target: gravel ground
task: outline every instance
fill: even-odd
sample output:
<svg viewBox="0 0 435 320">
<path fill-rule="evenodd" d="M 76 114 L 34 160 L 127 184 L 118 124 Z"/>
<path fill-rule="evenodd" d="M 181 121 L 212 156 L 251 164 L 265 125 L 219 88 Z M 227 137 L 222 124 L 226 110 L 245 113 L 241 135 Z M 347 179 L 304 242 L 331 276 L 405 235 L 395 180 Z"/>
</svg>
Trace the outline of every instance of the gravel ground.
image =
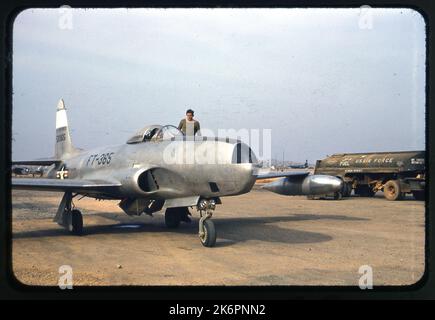
<svg viewBox="0 0 435 320">
<path fill-rule="evenodd" d="M 387 201 L 379 193 L 373 198 L 353 197 L 339 201 L 329 200 L 309 200 L 304 197 L 287 197 L 271 193 L 255 187 L 250 193 L 241 196 L 222 198 L 223 205 L 218 206 L 213 217 L 218 233 L 217 245 L 213 248 L 204 248 L 197 237 L 198 215 L 194 210 L 192 224 L 182 224 L 178 230 L 165 229 L 163 214 L 157 213 L 153 216 L 129 217 L 122 212 L 115 201 L 98 201 L 86 198 L 74 203 L 84 214 L 84 235 L 79 237 L 71 235 L 52 221 L 62 194 L 47 192 L 13 191 L 13 270 L 19 281 L 31 285 L 57 285 L 60 265 L 70 265 L 73 269 L 73 285 L 358 285 L 360 265 L 372 266 L 374 286 L 414 284 L 424 273 L 424 202 L 416 201 L 409 197 L 405 200 L 396 202 Z"/>
</svg>

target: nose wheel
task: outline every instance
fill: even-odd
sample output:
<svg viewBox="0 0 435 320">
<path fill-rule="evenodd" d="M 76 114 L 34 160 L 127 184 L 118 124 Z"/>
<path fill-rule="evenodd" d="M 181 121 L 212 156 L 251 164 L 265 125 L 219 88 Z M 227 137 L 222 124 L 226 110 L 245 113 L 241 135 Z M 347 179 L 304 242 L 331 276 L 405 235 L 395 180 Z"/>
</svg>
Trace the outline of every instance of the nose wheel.
<svg viewBox="0 0 435 320">
<path fill-rule="evenodd" d="M 203 246 L 208 247 L 212 247 L 215 245 L 217 236 L 214 224 L 212 220 L 208 219 L 204 220 L 201 222 L 202 217 L 200 220 L 199 235 L 200 240 Z"/>
<path fill-rule="evenodd" d="M 215 246 L 216 242 L 217 235 L 215 227 L 213 222 L 211 219 L 213 212 L 215 208 L 215 202 L 212 200 L 201 200 L 199 204 L 198 203 L 198 208 L 200 212 L 199 229 L 199 237 L 202 245 L 206 247 L 211 247 Z"/>
</svg>

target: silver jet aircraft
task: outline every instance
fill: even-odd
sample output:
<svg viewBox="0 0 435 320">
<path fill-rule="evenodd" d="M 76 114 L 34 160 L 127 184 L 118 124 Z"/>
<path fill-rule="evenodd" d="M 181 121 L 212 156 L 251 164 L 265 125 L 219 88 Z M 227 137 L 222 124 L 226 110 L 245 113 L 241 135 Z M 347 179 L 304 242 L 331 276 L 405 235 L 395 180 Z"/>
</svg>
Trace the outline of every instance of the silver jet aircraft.
<svg viewBox="0 0 435 320">
<path fill-rule="evenodd" d="M 44 159 L 25 161 L 13 161 L 12 165 L 37 165 L 48 166 L 43 178 L 12 178 L 12 188 L 21 189 L 63 192 L 63 197 L 53 220 L 74 234 L 81 235 L 83 230 L 83 220 L 81 212 L 75 208 L 72 200 L 79 195 L 99 199 L 120 199 L 119 206 L 128 215 L 152 214 L 159 211 L 165 210 L 165 223 L 168 228 L 177 228 L 182 221 L 190 222 L 188 207 L 195 207 L 199 213 L 199 237 L 202 244 L 207 247 L 215 246 L 216 239 L 216 231 L 211 218 L 217 204 L 221 204 L 221 197 L 239 195 L 249 192 L 257 179 L 284 177 L 290 187 L 286 195 L 314 195 L 338 191 L 341 187 L 341 180 L 330 176 L 317 177 L 306 172 L 294 173 L 279 173 L 259 174 L 259 165 L 255 155 L 250 147 L 238 140 L 223 138 L 196 137 L 192 141 L 174 126 L 151 125 L 140 130 L 124 144 L 97 148 L 87 151 L 75 148 L 72 144 L 69 130 L 65 105 L 62 99 L 58 103 L 56 115 L 56 140 L 54 157 Z"/>
</svg>

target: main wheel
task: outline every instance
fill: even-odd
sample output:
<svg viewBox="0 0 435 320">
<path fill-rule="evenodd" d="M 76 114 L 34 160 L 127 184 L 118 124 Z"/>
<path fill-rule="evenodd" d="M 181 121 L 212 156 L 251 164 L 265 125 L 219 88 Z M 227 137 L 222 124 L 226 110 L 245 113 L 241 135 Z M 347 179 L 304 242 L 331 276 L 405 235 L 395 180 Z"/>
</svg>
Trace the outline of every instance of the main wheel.
<svg viewBox="0 0 435 320">
<path fill-rule="evenodd" d="M 178 209 L 179 208 L 167 208 L 165 212 L 165 223 L 168 228 L 173 229 L 179 227 L 181 221 L 180 212 Z"/>
<path fill-rule="evenodd" d="M 82 215 L 80 211 L 76 209 L 75 209 L 70 212 L 70 218 L 69 229 L 71 233 L 77 235 L 81 235 L 83 232 L 83 220 Z"/>
<path fill-rule="evenodd" d="M 393 201 L 402 199 L 403 195 L 401 191 L 400 184 L 398 180 L 389 180 L 384 186 L 384 197 L 388 200 Z"/>
<path fill-rule="evenodd" d="M 419 190 L 417 191 L 413 191 L 412 193 L 415 199 L 420 201 L 424 201 L 425 199 L 425 191 L 423 190 Z"/>
<path fill-rule="evenodd" d="M 208 219 L 204 221 L 204 234 L 200 235 L 200 240 L 203 246 L 208 247 L 212 247 L 215 245 L 217 236 L 214 224 L 212 220 Z"/>
<path fill-rule="evenodd" d="M 191 223 L 191 220 L 189 216 L 192 215 L 187 207 L 181 207 L 177 209 L 179 209 L 180 221 L 187 223 Z"/>
</svg>

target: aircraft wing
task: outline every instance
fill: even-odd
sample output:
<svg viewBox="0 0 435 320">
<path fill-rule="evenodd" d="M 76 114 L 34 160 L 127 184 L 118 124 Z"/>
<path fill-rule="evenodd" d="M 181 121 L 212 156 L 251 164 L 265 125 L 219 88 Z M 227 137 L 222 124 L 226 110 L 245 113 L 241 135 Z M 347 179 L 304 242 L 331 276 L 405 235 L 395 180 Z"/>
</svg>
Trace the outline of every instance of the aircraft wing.
<svg viewBox="0 0 435 320">
<path fill-rule="evenodd" d="M 282 177 L 286 177 L 293 178 L 291 177 L 297 178 L 301 178 L 309 175 L 309 172 L 307 171 L 303 171 L 301 172 L 272 172 L 268 173 L 258 174 L 256 179 L 258 180 L 261 179 L 266 179 Z"/>
<path fill-rule="evenodd" d="M 91 180 L 69 179 L 55 179 L 39 178 L 35 179 L 29 178 L 12 178 L 12 188 L 17 189 L 31 190 L 50 191 L 57 191 L 86 192 L 103 192 L 112 190 L 117 188 L 121 186 L 121 183 L 101 180 Z"/>
</svg>

